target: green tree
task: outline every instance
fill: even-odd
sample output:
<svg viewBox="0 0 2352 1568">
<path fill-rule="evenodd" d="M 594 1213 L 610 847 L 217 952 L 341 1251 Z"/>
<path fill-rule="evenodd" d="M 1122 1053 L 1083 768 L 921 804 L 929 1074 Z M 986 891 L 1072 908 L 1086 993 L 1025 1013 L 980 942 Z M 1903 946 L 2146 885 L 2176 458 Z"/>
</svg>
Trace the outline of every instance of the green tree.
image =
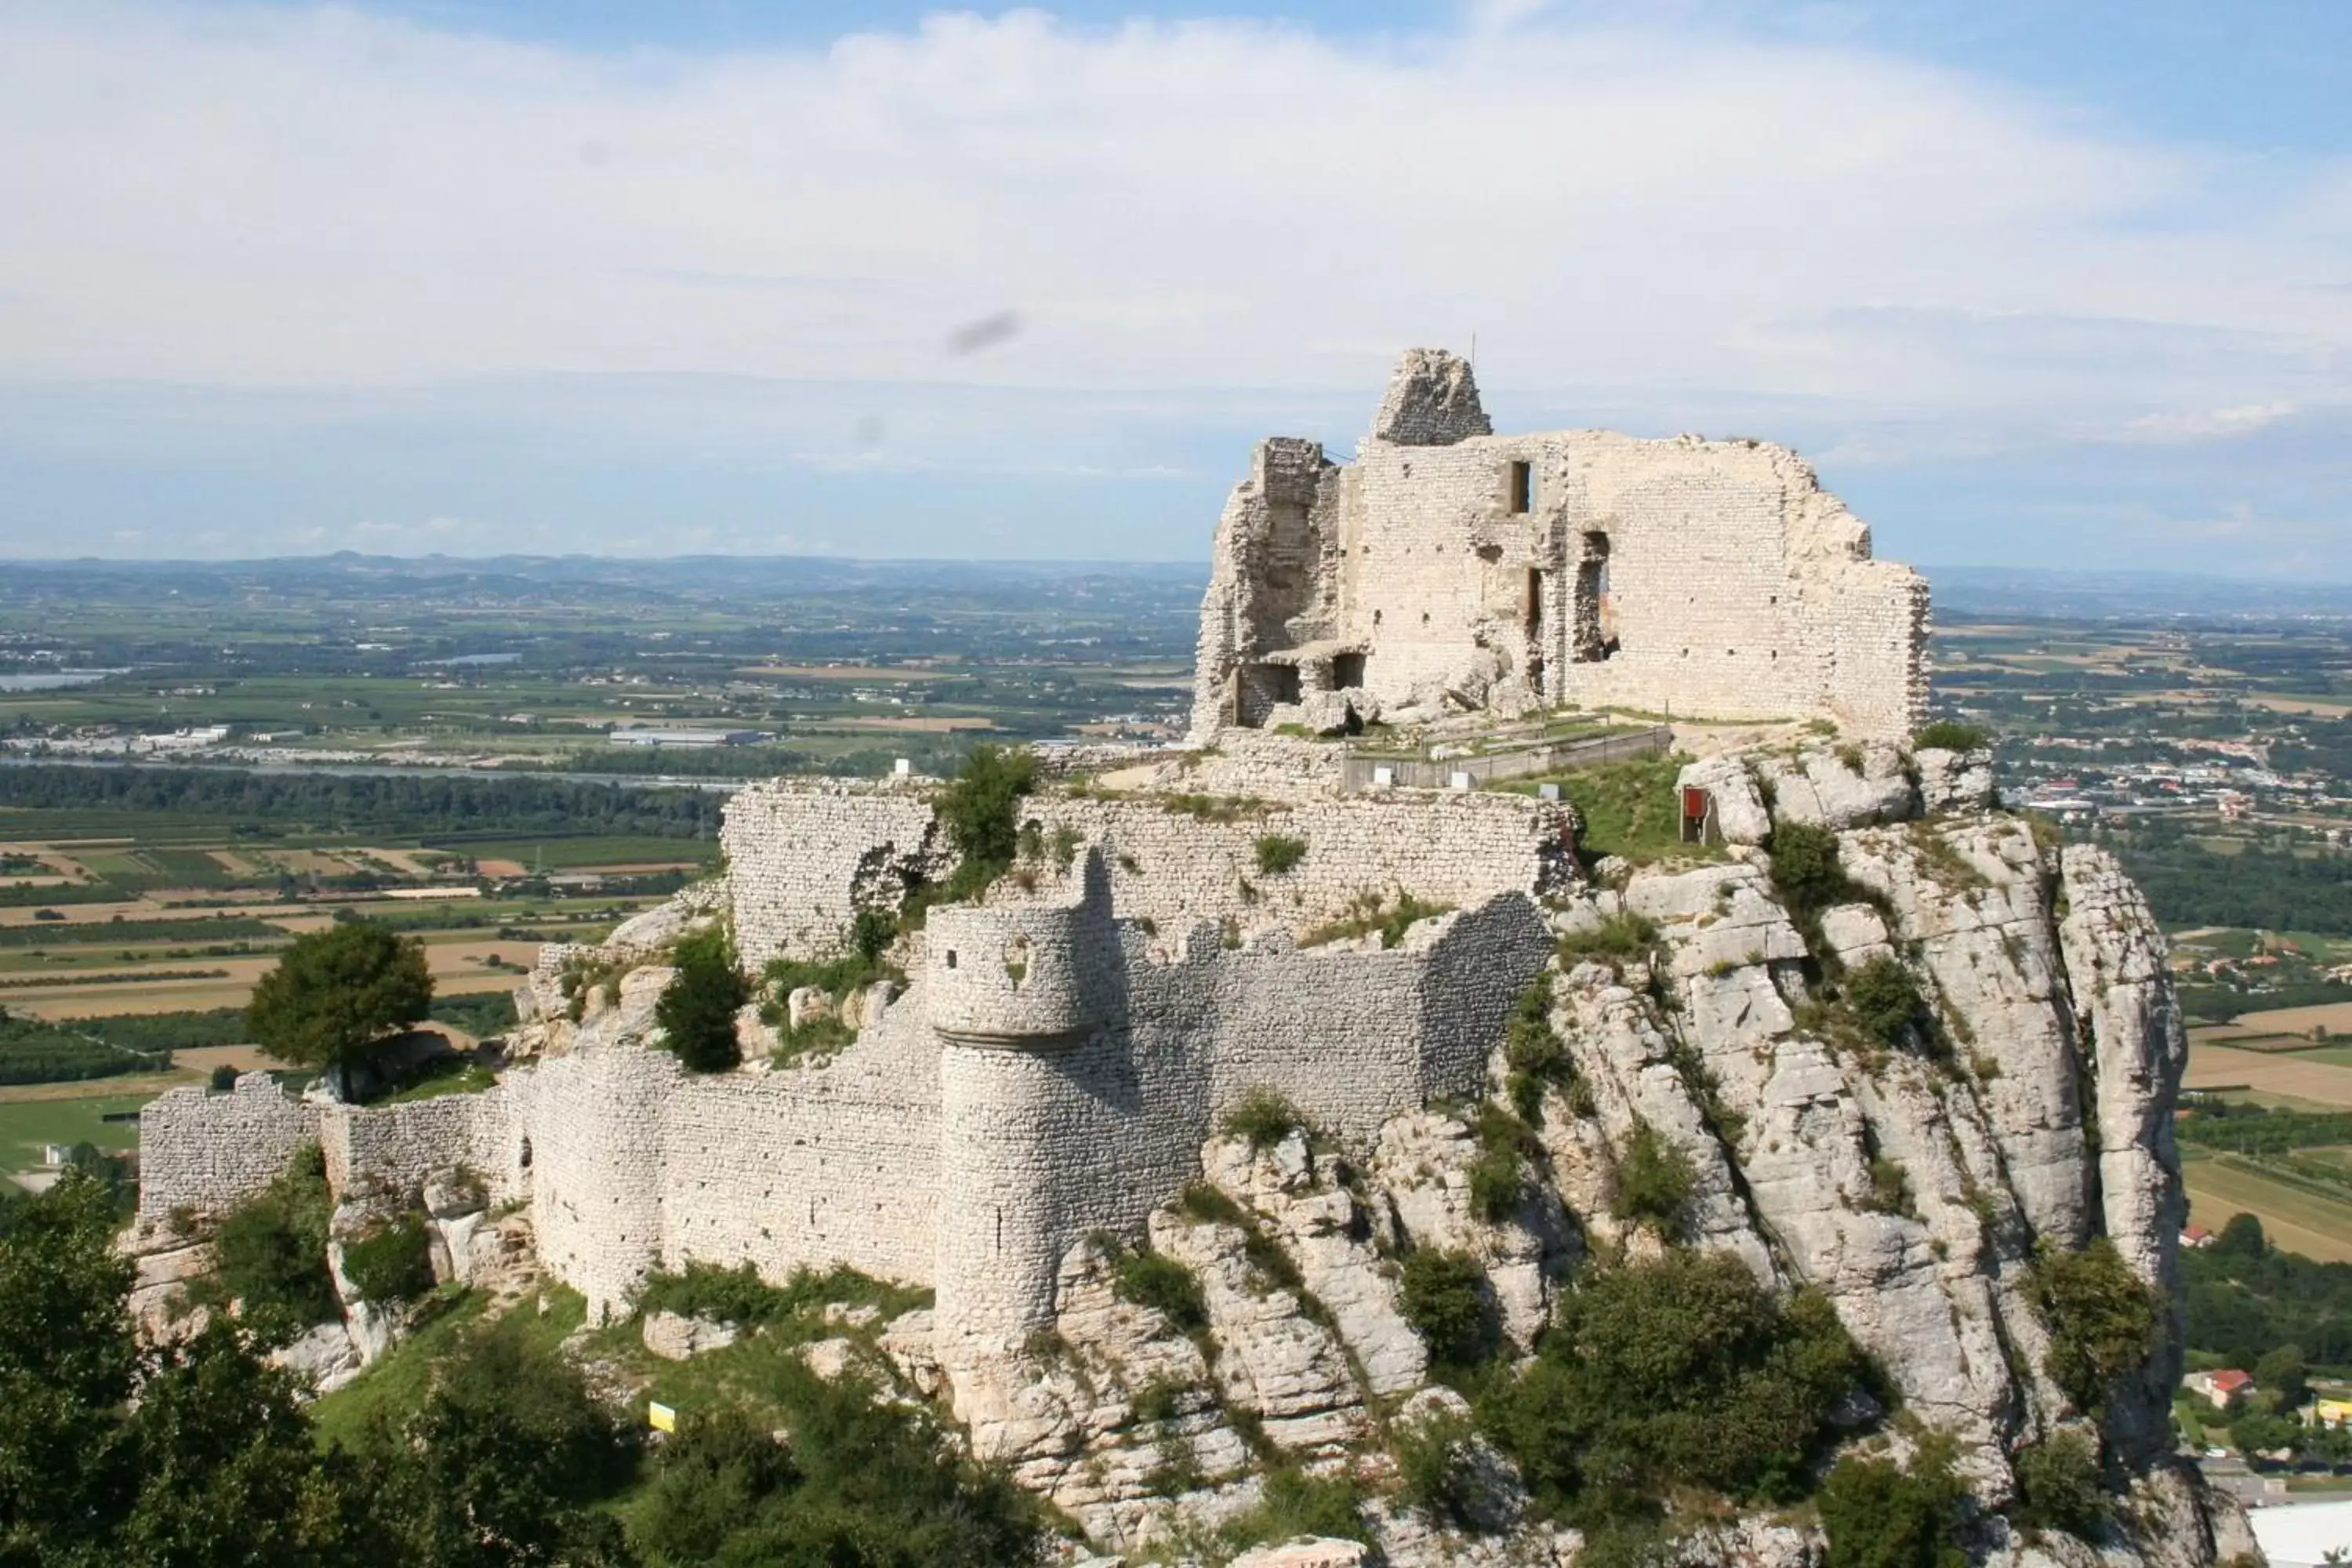
<svg viewBox="0 0 2352 1568">
<path fill-rule="evenodd" d="M 1491 1436 L 1518 1460 L 1539 1503 L 1552 1509 L 1571 1506 L 1586 1521 L 1639 1512 L 1670 1489 L 1692 1484 L 1733 1496 L 1788 1500 L 1804 1491 L 1811 1460 L 1829 1436 L 1829 1414 L 1866 1379 L 1867 1366 L 1824 1298 L 1810 1290 L 1779 1301 L 1730 1255 L 1676 1250 L 1645 1263 L 1589 1269 L 1566 1297 L 1532 1366 L 1481 1401 L 1481 1421 Z"/>
<path fill-rule="evenodd" d="M 2240 1258 L 2251 1261 L 2261 1258 L 2267 1249 L 2266 1237 L 2259 1217 L 2247 1214 L 2232 1215 L 2216 1237 L 2210 1251 L 2216 1258 Z"/>
<path fill-rule="evenodd" d="M 267 1365 L 244 1325 L 220 1315 L 184 1343 L 140 1352 L 126 1308 L 132 1271 L 111 1249 L 116 1216 L 106 1187 L 74 1172 L 46 1194 L 0 1211 L 0 1563 L 75 1568 L 103 1563 L 151 1568 L 224 1568 L 257 1563 L 298 1568 L 362 1560 L 348 1525 L 367 1491 L 347 1468 L 320 1465 L 289 1375 Z"/>
<path fill-rule="evenodd" d="M 1958 1542 L 1962 1490 L 1941 1457 L 1922 1454 L 1907 1472 L 1889 1459 L 1848 1458 L 1832 1468 L 1820 1491 L 1819 1507 L 1827 1539 L 1825 1568 L 1963 1568 L 1968 1559 Z"/>
<path fill-rule="evenodd" d="M 2308 1394 L 2305 1363 L 2300 1347 L 2291 1344 L 2277 1347 L 2259 1358 L 2252 1370 L 2257 1390 L 2272 1397 L 2274 1408 L 2281 1414 L 2292 1414 L 2303 1405 Z"/>
<path fill-rule="evenodd" d="M 433 985 L 421 942 L 367 921 L 356 921 L 298 937 L 283 954 L 277 969 L 261 978 L 247 1007 L 247 1022 L 257 1042 L 284 1061 L 325 1068 L 338 1091 L 348 1095 L 353 1081 L 369 1079 L 374 1055 L 390 1036 L 425 1018 L 432 1000 Z"/>
<path fill-rule="evenodd" d="M 118 1516 L 127 1499 L 132 1458 L 118 1414 L 131 1387 L 137 1359 L 124 1309 L 132 1278 L 131 1266 L 111 1251 L 114 1209 L 101 1184 L 79 1173 L 68 1173 L 47 1193 L 0 1210 L 0 1563 L 99 1562 L 106 1521 Z"/>
<path fill-rule="evenodd" d="M 629 1559 L 614 1521 L 593 1507 L 626 1479 L 635 1458 L 622 1430 L 590 1394 L 577 1368 L 507 1321 L 467 1337 L 440 1366 L 422 1404 L 393 1430 L 374 1433 L 371 1458 L 385 1483 L 384 1509 L 407 1558 L 425 1568 L 521 1568 L 525 1565 L 619 1563 Z"/>
<path fill-rule="evenodd" d="M 2051 1334 L 2043 1368 L 2079 1411 L 2094 1415 L 2104 1413 L 2115 1381 L 2145 1363 L 2158 1343 L 2160 1319 L 2155 1292 L 2126 1265 L 2110 1239 L 2102 1236 L 2079 1251 L 2042 1250 L 2029 1273 L 2029 1293 Z"/>
<path fill-rule="evenodd" d="M 681 941 L 675 954 L 676 974 L 656 1003 L 656 1020 L 664 1031 L 664 1044 L 692 1071 L 706 1073 L 730 1070 L 740 1060 L 736 1016 L 748 1000 L 751 992 L 738 967 L 732 945 L 723 931 L 713 929 Z"/>
<path fill-rule="evenodd" d="M 1846 996 L 1863 1027 L 1883 1044 L 1894 1045 L 1922 1010 L 1921 992 L 1908 969 L 1897 959 L 1883 954 L 1868 960 L 1853 973 L 1846 984 Z"/>
</svg>

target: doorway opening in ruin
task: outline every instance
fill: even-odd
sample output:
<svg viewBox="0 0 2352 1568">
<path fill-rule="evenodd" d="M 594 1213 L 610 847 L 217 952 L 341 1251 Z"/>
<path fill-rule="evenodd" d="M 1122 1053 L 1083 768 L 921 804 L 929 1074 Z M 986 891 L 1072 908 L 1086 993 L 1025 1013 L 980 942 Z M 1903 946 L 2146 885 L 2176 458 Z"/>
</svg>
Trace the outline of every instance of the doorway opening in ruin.
<svg viewBox="0 0 2352 1568">
<path fill-rule="evenodd" d="M 1270 711 L 1277 705 L 1297 703 L 1301 694 L 1301 677 L 1296 664 L 1259 663 L 1244 666 L 1241 673 L 1237 721 L 1244 727 L 1257 728 L 1264 725 Z"/>
<path fill-rule="evenodd" d="M 1508 467 L 1507 499 L 1507 510 L 1513 514 L 1525 514 L 1532 511 L 1532 464 L 1527 461 L 1512 461 Z"/>
<path fill-rule="evenodd" d="M 1577 662 L 1595 662 L 1609 659 L 1619 648 L 1610 576 L 1610 543 L 1606 533 L 1591 531 L 1582 535 L 1571 614 L 1570 658 Z"/>
<path fill-rule="evenodd" d="M 1360 688 L 1363 685 L 1367 658 L 1363 653 L 1344 653 L 1334 656 L 1332 663 L 1332 678 L 1335 689 Z"/>
</svg>

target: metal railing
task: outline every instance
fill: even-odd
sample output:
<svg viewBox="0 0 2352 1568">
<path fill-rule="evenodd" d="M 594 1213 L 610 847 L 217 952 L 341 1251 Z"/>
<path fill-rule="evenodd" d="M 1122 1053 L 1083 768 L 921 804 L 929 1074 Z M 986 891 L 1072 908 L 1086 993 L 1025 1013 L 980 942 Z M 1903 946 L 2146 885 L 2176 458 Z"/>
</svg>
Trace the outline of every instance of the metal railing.
<svg viewBox="0 0 2352 1568">
<path fill-rule="evenodd" d="M 1632 758 L 1664 755 L 1671 749 L 1673 732 L 1670 726 L 1656 726 L 1643 731 L 1561 741 L 1510 751 L 1436 760 L 1390 758 L 1348 754 L 1342 758 L 1342 789 L 1350 793 L 1386 787 L 1440 789 L 1454 787 L 1477 788 L 1495 781 L 1546 773 L 1567 768 Z"/>
</svg>

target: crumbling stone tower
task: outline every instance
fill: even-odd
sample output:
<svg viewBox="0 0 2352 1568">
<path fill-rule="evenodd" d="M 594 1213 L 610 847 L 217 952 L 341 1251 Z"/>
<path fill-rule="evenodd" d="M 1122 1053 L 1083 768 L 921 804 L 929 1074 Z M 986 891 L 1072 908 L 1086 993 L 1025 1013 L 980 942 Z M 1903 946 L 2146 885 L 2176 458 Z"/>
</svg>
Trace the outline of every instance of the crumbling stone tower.
<svg viewBox="0 0 2352 1568">
<path fill-rule="evenodd" d="M 1297 721 L 1323 730 L 1353 716 L 1410 721 L 1447 711 L 1607 705 L 1723 719 L 1832 719 L 1852 735 L 1901 736 L 1925 713 L 1927 584 L 1907 567 L 1872 560 L 1869 531 L 1790 450 L 1758 440 L 1641 439 L 1599 430 L 1494 436 L 1467 363 L 1440 350 L 1405 353 L 1352 462 L 1333 463 L 1318 442 L 1275 437 L 1260 443 L 1219 524 L 1196 660 L 1194 735 Z"/>
<path fill-rule="evenodd" d="M 953 1365 L 959 1345 L 1002 1352 L 1052 1321 L 1055 1275 L 1064 1251 L 1090 1228 L 1131 1226 L 1149 1205 L 1144 1190 L 1166 1190 L 1165 1156 L 1147 1156 L 1148 1172 L 1135 1172 L 1143 1090 L 1129 1047 L 1122 954 L 1111 913 L 1109 882 L 1098 853 L 1088 854 L 1076 902 L 935 909 L 929 919 L 922 990 L 929 1025 L 940 1042 L 941 1200 L 935 1279 L 942 1358 Z"/>
</svg>

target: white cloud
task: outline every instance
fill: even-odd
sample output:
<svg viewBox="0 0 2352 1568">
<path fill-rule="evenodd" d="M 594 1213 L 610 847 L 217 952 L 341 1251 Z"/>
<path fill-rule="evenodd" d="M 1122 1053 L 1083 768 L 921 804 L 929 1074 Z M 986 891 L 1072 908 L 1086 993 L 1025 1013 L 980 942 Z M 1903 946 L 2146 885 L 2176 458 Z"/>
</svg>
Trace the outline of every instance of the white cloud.
<svg viewBox="0 0 2352 1568">
<path fill-rule="evenodd" d="M 2342 392 L 2352 300 L 2323 293 L 2352 220 L 2317 172 L 2276 217 L 2200 218 L 2227 166 L 2192 150 L 2128 143 L 1993 86 L 1855 49 L 1588 26 L 1509 0 L 1456 36 L 1344 45 L 1297 28 L 1234 22 L 1067 28 L 1038 14 L 935 16 L 912 34 L 846 37 L 822 52 L 591 55 L 436 32 L 360 12 L 33 0 L 0 20 L 0 375 L 323 386 L 569 373 L 698 373 L 890 383 L 939 378 L 1076 387 L 1371 387 L 1396 345 L 1480 338 L 1482 379 L 1502 385 L 1746 386 L 1864 404 L 1903 399 L 1929 413 L 2016 399 L 2015 365 L 1950 322 L 2118 322 L 2151 337 L 2227 332 L 2244 352 L 2185 357 L 2171 369 L 2179 405 L 2234 407 L 2273 395 L 2282 353 L 2317 398 Z M 2057 368 L 2022 390 L 2054 405 L 2111 395 L 2116 421 L 2150 398 L 2111 380 L 2113 344 L 2081 334 L 2049 343 Z M 960 322 L 1017 309 L 1022 336 L 950 363 L 944 342 Z"/>
<path fill-rule="evenodd" d="M 2253 434 L 2297 413 L 2296 404 L 2280 400 L 2206 410 L 2150 414 L 2127 421 L 2122 433 L 2124 439 L 2155 443 L 2176 443 L 2217 440 Z"/>
</svg>

